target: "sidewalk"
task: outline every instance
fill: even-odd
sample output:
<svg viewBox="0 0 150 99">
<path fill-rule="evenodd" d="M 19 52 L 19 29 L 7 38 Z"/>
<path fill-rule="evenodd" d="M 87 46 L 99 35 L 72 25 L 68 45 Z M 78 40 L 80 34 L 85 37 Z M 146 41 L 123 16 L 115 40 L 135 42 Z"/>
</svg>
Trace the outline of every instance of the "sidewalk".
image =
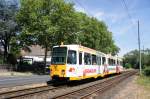
<svg viewBox="0 0 150 99">
<path fill-rule="evenodd" d="M 50 79 L 49 75 L 38 75 L 30 73 L 26 73 L 12 72 L 0 72 L 0 89 L 3 88 L 10 88 L 8 87 L 12 88 L 10 87 L 20 86 L 34 84 L 45 83 L 50 80 Z"/>
<path fill-rule="evenodd" d="M 9 71 L 0 71 L 0 77 L 8 77 L 13 76 L 11 77 L 16 76 L 30 76 L 35 75 L 30 72 L 26 72 L 22 73 L 21 72 L 17 72 L 11 71 L 13 72 Z"/>
</svg>

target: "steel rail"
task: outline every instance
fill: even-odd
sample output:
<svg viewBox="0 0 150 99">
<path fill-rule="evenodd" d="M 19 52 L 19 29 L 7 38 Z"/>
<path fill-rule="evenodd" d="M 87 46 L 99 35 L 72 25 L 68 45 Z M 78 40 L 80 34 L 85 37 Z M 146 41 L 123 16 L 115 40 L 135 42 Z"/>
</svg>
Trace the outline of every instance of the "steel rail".
<svg viewBox="0 0 150 99">
<path fill-rule="evenodd" d="M 41 86 L 39 87 L 31 88 L 19 90 L 11 91 L 0 93 L 0 99 L 7 99 L 20 97 L 25 96 L 31 95 L 37 93 L 44 92 L 52 90 L 55 90 L 61 88 L 61 87 L 46 86 Z"/>
<path fill-rule="evenodd" d="M 118 83 L 126 78 L 127 78 L 132 75 L 136 73 L 135 71 L 129 72 L 129 71 L 125 73 L 111 78 L 108 78 L 108 80 L 106 80 L 97 84 L 93 85 L 80 89 L 79 89 L 75 91 L 70 92 L 62 95 L 59 95 L 52 98 L 62 99 L 66 99 L 64 98 L 71 99 L 69 98 L 73 99 L 71 98 L 81 99 L 89 96 L 93 94 L 94 93 L 98 92 L 99 91 L 104 91 L 106 89 L 111 87 L 112 85 L 117 83 L 118 81 Z"/>
<path fill-rule="evenodd" d="M 92 91 L 92 92 L 89 93 L 84 95 L 85 96 L 78 97 L 78 99 L 82 99 L 92 95 L 93 94 L 99 92 L 103 92 L 108 89 L 109 89 L 120 82 L 132 75 L 134 74 L 132 73 L 128 75 L 127 75 L 123 77 L 122 75 L 122 77 L 109 82 L 110 83 L 107 83 L 101 87 L 97 88 L 97 89 Z"/>
</svg>

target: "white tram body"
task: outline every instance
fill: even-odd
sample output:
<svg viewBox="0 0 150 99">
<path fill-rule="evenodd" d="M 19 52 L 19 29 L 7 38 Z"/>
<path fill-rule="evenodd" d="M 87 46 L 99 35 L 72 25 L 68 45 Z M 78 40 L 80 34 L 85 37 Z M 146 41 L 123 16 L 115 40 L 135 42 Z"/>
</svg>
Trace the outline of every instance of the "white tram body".
<svg viewBox="0 0 150 99">
<path fill-rule="evenodd" d="M 58 45 L 60 46 L 55 46 L 53 47 L 51 64 L 50 67 L 50 75 L 53 81 L 54 80 L 79 80 L 83 79 L 92 78 L 103 77 L 103 76 L 115 73 L 121 73 L 123 70 L 123 66 L 122 68 L 121 63 L 122 59 L 121 58 L 109 55 L 103 53 L 86 47 L 79 45 Z"/>
</svg>

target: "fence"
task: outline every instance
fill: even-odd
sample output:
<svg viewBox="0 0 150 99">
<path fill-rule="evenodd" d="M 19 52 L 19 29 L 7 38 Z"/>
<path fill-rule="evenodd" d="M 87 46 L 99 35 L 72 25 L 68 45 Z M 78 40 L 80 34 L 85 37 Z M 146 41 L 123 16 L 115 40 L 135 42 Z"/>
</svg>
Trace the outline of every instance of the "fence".
<svg viewBox="0 0 150 99">
<path fill-rule="evenodd" d="M 5 72 L 9 71 L 11 66 L 7 64 L 0 64 L 0 72 Z"/>
</svg>

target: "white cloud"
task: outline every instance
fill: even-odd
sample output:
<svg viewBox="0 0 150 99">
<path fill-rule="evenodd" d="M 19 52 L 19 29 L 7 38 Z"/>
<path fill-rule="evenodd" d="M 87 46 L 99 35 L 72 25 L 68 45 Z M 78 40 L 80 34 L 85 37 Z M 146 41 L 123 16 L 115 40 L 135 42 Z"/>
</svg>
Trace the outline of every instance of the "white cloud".
<svg viewBox="0 0 150 99">
<path fill-rule="evenodd" d="M 112 14 L 108 14 L 108 18 L 110 19 L 112 23 L 115 23 L 124 18 L 124 15 L 122 14 L 110 13 Z"/>
<path fill-rule="evenodd" d="M 111 24 L 114 23 L 118 22 L 127 16 L 126 15 L 125 13 L 119 13 L 119 14 L 115 12 L 107 12 L 107 13 L 103 11 L 96 11 L 94 12 L 93 10 L 93 16 L 100 20 L 102 20 L 106 22 L 106 23 L 110 22 L 109 23 L 111 22 Z"/>
<path fill-rule="evenodd" d="M 117 54 L 122 57 L 128 52 L 129 52 L 135 48 L 130 48 L 122 47 L 119 53 Z"/>
<path fill-rule="evenodd" d="M 104 18 L 105 13 L 101 11 L 100 11 L 96 13 L 95 12 L 94 17 L 95 17 L 100 20 L 103 20 Z"/>
<path fill-rule="evenodd" d="M 76 10 L 77 11 L 81 12 L 86 13 L 84 8 L 80 7 L 75 5 L 74 7 Z"/>
<path fill-rule="evenodd" d="M 137 19 L 128 20 L 130 19 L 126 20 L 129 22 L 127 23 L 125 23 L 125 24 L 121 26 L 121 30 L 119 27 L 115 29 L 117 30 L 114 32 L 116 35 L 123 35 L 129 32 L 130 31 L 134 33 L 135 31 L 136 33 L 137 28 L 136 30 L 137 26 Z M 128 24 L 128 25 L 127 26 L 127 24 Z M 113 30 L 114 30 L 114 29 L 113 28 Z"/>
<path fill-rule="evenodd" d="M 128 33 L 128 31 L 132 29 L 133 27 L 132 23 L 131 25 L 129 25 L 125 26 L 120 29 L 118 28 L 119 29 L 117 33 L 116 31 L 115 34 L 120 35 L 122 35 Z"/>
</svg>

